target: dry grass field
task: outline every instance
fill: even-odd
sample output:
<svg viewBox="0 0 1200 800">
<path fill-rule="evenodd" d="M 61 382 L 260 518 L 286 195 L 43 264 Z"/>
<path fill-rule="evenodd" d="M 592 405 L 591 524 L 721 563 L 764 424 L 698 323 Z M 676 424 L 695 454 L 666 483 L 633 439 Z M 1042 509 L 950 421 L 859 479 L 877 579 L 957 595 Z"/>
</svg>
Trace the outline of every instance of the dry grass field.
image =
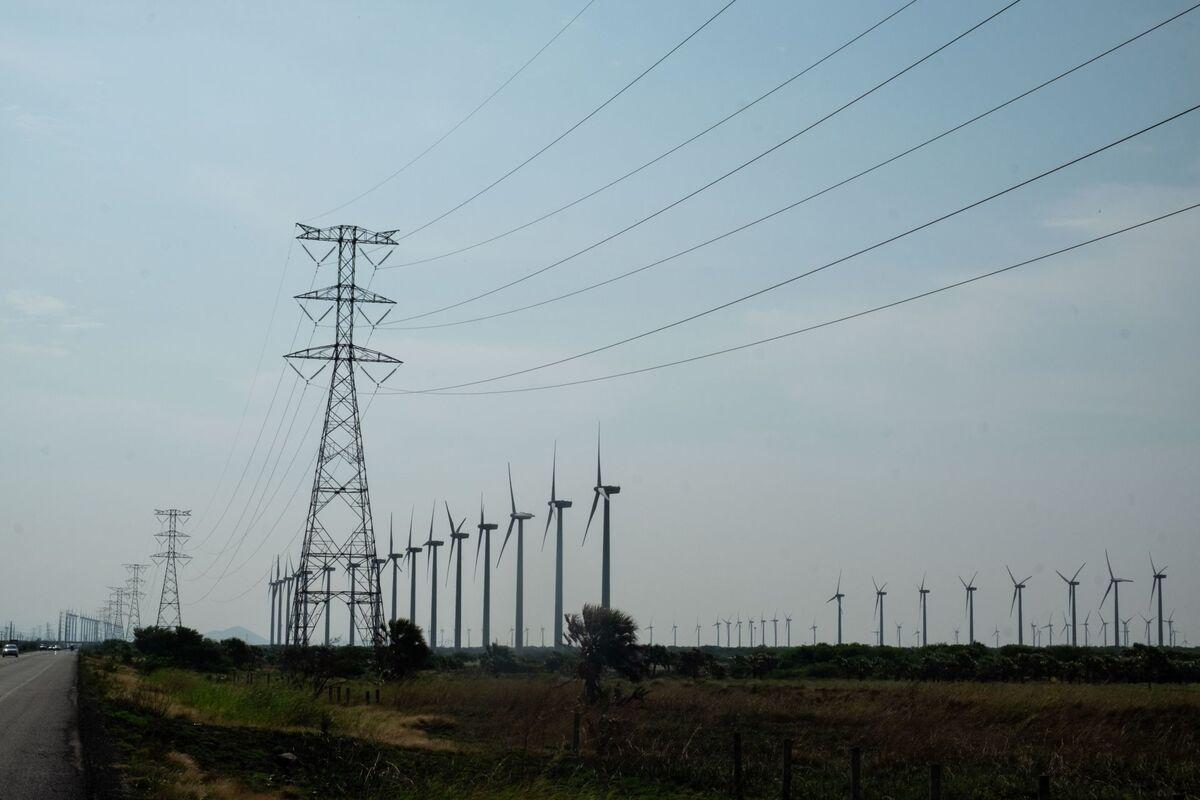
<svg viewBox="0 0 1200 800">
<path fill-rule="evenodd" d="M 1078 798 L 1161 797 L 1200 789 L 1200 687 L 1193 685 L 938 683 L 655 679 L 601 706 L 582 708 L 577 681 L 549 676 L 493 677 L 474 673 L 432 674 L 401 684 L 344 683 L 342 704 L 261 674 L 252 683 L 220 681 L 182 670 L 159 670 L 147 675 L 99 661 L 88 668 L 108 717 L 120 728 L 124 780 L 134 797 L 296 796 L 359 797 L 730 797 L 732 734 L 741 733 L 746 797 L 778 797 L 782 741 L 792 741 L 794 797 L 849 797 L 849 749 L 861 748 L 864 798 L 913 797 L 926 795 L 929 763 L 943 764 L 946 797 L 1014 797 L 1030 794 L 1040 774 L 1051 775 L 1055 796 Z M 577 756 L 571 748 L 575 711 L 581 711 L 581 747 Z"/>
</svg>

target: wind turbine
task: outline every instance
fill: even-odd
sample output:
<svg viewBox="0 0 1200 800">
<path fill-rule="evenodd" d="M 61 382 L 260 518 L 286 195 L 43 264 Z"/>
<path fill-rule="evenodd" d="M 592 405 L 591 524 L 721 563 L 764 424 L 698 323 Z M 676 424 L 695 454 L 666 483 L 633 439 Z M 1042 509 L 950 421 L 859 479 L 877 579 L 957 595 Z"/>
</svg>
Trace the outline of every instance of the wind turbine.
<svg viewBox="0 0 1200 800">
<path fill-rule="evenodd" d="M 973 596 L 977 588 L 974 584 L 974 580 L 978 573 L 976 572 L 969 583 L 962 580 L 961 575 L 959 579 L 963 586 L 966 593 L 966 600 L 965 607 L 968 617 L 968 624 L 969 644 L 975 644 L 974 633 L 974 617 Z"/>
<path fill-rule="evenodd" d="M 572 507 L 572 501 L 556 499 L 556 443 L 555 441 L 552 463 L 552 482 L 550 499 L 547 503 L 549 510 L 544 531 L 542 550 L 544 548 L 551 520 L 557 516 L 555 563 L 555 582 L 553 644 L 555 648 L 561 648 L 563 643 L 562 636 L 562 624 L 564 619 L 563 598 L 563 510 Z"/>
<path fill-rule="evenodd" d="M 875 587 L 876 601 L 875 606 L 875 610 L 878 614 L 879 619 L 878 640 L 878 644 L 880 647 L 884 646 L 884 618 L 883 599 L 886 594 L 886 582 L 881 588 L 872 577 L 872 581 Z"/>
<path fill-rule="evenodd" d="M 771 620 L 773 627 L 773 646 L 778 648 L 778 622 L 779 620 L 776 613 Z"/>
<path fill-rule="evenodd" d="M 1157 590 L 1158 611 L 1157 618 L 1158 647 L 1163 647 L 1163 595 L 1162 597 L 1163 584 L 1166 578 L 1166 565 L 1162 569 L 1156 568 L 1151 554 L 1150 558 L 1153 578 L 1152 580 L 1151 601 L 1153 601 L 1156 588 Z"/>
<path fill-rule="evenodd" d="M 1175 645 L 1175 634 L 1173 626 L 1174 622 L 1173 618 L 1174 610 L 1172 610 L 1166 621 L 1168 626 L 1168 638 L 1169 646 L 1174 647 Z"/>
<path fill-rule="evenodd" d="M 1085 641 L 1084 646 L 1089 648 L 1089 633 L 1090 613 L 1090 609 L 1085 618 L 1083 625 L 1085 636 Z"/>
<path fill-rule="evenodd" d="M 598 425 L 597 442 L 597 471 L 596 484 L 593 488 L 595 493 L 584 536 L 584 543 L 599 502 L 602 497 L 604 502 L 603 513 L 602 571 L 601 606 L 606 609 L 610 607 L 610 579 L 611 575 L 610 546 L 610 500 L 612 495 L 618 494 L 621 490 L 620 486 L 614 485 L 605 485 L 602 478 L 600 454 L 600 434 Z"/>
<path fill-rule="evenodd" d="M 765 615 L 760 613 L 760 643 L 762 647 L 766 647 L 766 637 L 765 633 L 766 629 L 766 621 Z"/>
<path fill-rule="evenodd" d="M 477 529 L 479 533 L 477 540 L 477 550 L 475 568 L 477 572 L 481 546 L 483 550 L 484 563 L 483 613 L 481 633 L 482 637 L 481 642 L 483 647 L 489 646 L 491 642 L 490 631 L 490 605 L 491 583 L 490 548 L 490 535 L 498 528 L 498 524 L 485 522 L 483 497 L 481 493 L 480 519 Z"/>
<path fill-rule="evenodd" d="M 276 613 L 278 604 L 277 598 L 279 583 L 279 557 L 278 554 L 274 572 L 274 577 L 268 579 L 268 593 L 270 609 L 270 625 L 269 644 L 273 647 L 276 643 L 277 622 Z"/>
<path fill-rule="evenodd" d="M 446 501 L 446 512 L 451 531 L 451 545 L 450 558 L 455 561 L 456 585 L 455 601 L 454 642 L 455 649 L 462 649 L 462 558 L 463 540 L 469 538 L 469 533 L 463 531 L 462 528 L 466 520 L 465 516 L 456 527 Z M 455 553 L 457 549 L 457 559 L 455 560 Z M 449 573 L 447 573 L 447 581 L 449 578 Z"/>
<path fill-rule="evenodd" d="M 1101 603 L 1107 598 L 1109 592 L 1112 591 L 1114 599 L 1113 611 L 1114 623 L 1115 646 L 1120 648 L 1120 625 L 1121 619 L 1119 613 L 1119 584 L 1123 582 L 1131 582 L 1133 580 L 1116 577 L 1113 573 L 1107 550 L 1105 551 L 1106 563 L 1110 577 L 1109 583 Z M 1126 637 L 1126 643 L 1128 643 L 1128 637 Z"/>
<path fill-rule="evenodd" d="M 1049 642 L 1048 646 L 1053 648 L 1053 633 L 1054 629 L 1053 625 L 1052 616 L 1045 625 L 1041 627 L 1048 631 L 1049 637 Z"/>
<path fill-rule="evenodd" d="M 816 645 L 817 625 L 814 618 L 813 623 L 810 627 L 812 634 L 812 642 L 814 646 Z"/>
<path fill-rule="evenodd" d="M 1143 619 L 1145 626 L 1145 635 L 1147 647 L 1151 646 L 1151 627 L 1152 619 L 1148 618 L 1143 614 L 1138 615 Z"/>
<path fill-rule="evenodd" d="M 1006 569 L 1013 584 L 1014 589 L 1012 601 L 1010 604 L 1010 617 L 1014 606 L 1016 607 L 1018 619 L 1017 625 L 1018 635 L 1018 645 L 1023 645 L 1023 591 L 1026 587 L 1027 582 L 1032 578 L 1032 575 L 1020 581 L 1016 580 L 1010 568 L 1006 564 Z"/>
<path fill-rule="evenodd" d="M 1100 618 L 1102 627 L 1102 637 L 1103 645 L 1107 647 L 1107 633 L 1108 623 L 1101 614 Z"/>
<path fill-rule="evenodd" d="M 648 644 L 653 647 L 653 633 L 654 629 L 653 620 L 652 618 L 647 628 L 649 635 L 649 639 Z"/>
<path fill-rule="evenodd" d="M 517 525 L 516 586 L 515 633 L 514 646 L 519 651 L 523 646 L 524 619 L 523 614 L 523 532 L 524 522 L 535 517 L 530 513 L 517 511 L 511 473 L 511 464 L 508 464 L 508 474 L 512 509 L 510 515 L 510 522 L 497 561 L 497 565 L 502 556 L 514 526 Z"/>
<path fill-rule="evenodd" d="M 1129 647 L 1130 638 L 1129 623 L 1132 621 L 1133 617 L 1125 618 L 1126 619 L 1121 620 L 1123 630 L 1125 645 Z"/>
<path fill-rule="evenodd" d="M 749 641 L 749 645 L 752 649 L 754 645 L 754 629 L 755 621 L 752 615 L 748 615 Z"/>
<path fill-rule="evenodd" d="M 325 583 L 326 589 L 325 598 L 325 604 L 326 608 L 324 630 L 324 645 L 329 648 L 330 645 L 331 614 L 329 614 L 330 600 L 332 596 L 331 586 L 332 574 L 336 569 L 332 564 L 327 562 L 321 569 L 325 576 Z"/>
<path fill-rule="evenodd" d="M 740 649 L 742 646 L 742 620 L 739 614 L 736 624 L 738 639 L 738 648 Z"/>
<path fill-rule="evenodd" d="M 715 646 L 718 647 L 720 646 L 719 634 L 721 622 L 720 617 L 714 622 L 715 632 Z"/>
<path fill-rule="evenodd" d="M 678 647 L 677 636 L 678 626 L 673 620 L 672 629 L 673 637 L 672 635 L 673 642 L 672 647 Z"/>
<path fill-rule="evenodd" d="M 922 583 L 918 588 L 919 596 L 919 611 L 921 620 L 920 624 L 921 646 L 927 646 L 927 596 L 930 591 L 925 585 L 926 576 L 923 574 Z"/>
<path fill-rule="evenodd" d="M 827 600 L 827 604 L 836 600 L 837 604 L 837 645 L 843 644 L 842 625 L 843 610 L 842 607 L 842 601 L 845 595 L 840 592 L 840 580 L 843 573 L 839 572 L 837 587 L 833 596 Z"/>
<path fill-rule="evenodd" d="M 429 633 L 430 641 L 429 645 L 431 649 L 436 649 L 438 636 L 437 619 L 438 606 L 437 601 L 437 564 L 437 548 L 443 545 L 445 541 L 433 539 L 434 522 L 436 515 L 436 500 L 432 510 L 428 540 L 423 544 L 430 551 L 427 560 L 427 579 L 429 575 L 431 565 L 432 567 L 430 623 Z"/>
<path fill-rule="evenodd" d="M 727 635 L 726 642 L 726 647 L 728 648 L 732 646 L 731 641 L 731 619 L 727 618 L 724 621 L 726 628 Z M 739 633 L 740 631 L 740 620 L 739 622 Z"/>
<path fill-rule="evenodd" d="M 404 556 L 404 552 L 396 552 L 394 545 L 393 515 L 389 513 L 389 548 L 386 561 L 391 562 L 392 568 L 391 615 L 390 620 L 397 620 L 397 591 L 399 567 L 399 562 Z"/>
<path fill-rule="evenodd" d="M 790 637 L 790 626 L 792 619 L 791 615 L 785 615 L 785 619 L 786 639 L 787 647 L 791 648 Z"/>
<path fill-rule="evenodd" d="M 897 647 L 902 649 L 902 640 L 901 635 L 902 623 L 896 623 L 897 639 Z"/>
<path fill-rule="evenodd" d="M 1077 620 L 1076 589 L 1080 584 L 1077 579 L 1079 574 L 1087 563 L 1085 562 L 1075 573 L 1070 579 L 1056 570 L 1056 572 L 1063 581 L 1067 584 L 1068 590 L 1068 601 L 1071 617 L 1071 646 L 1078 646 L 1077 637 L 1078 629 Z"/>
<path fill-rule="evenodd" d="M 699 648 L 701 647 L 701 630 L 702 626 L 699 622 L 699 618 L 697 617 L 695 630 L 696 632 L 696 647 Z M 718 631 L 719 633 L 719 626 Z"/>
<path fill-rule="evenodd" d="M 410 574 L 410 612 L 409 619 L 414 625 L 417 624 L 416 615 L 416 587 L 415 583 L 416 579 L 415 558 L 422 551 L 422 547 L 413 545 L 412 541 L 413 525 L 413 518 L 410 514 L 410 525 L 407 545 L 405 555 L 409 563 L 408 565 Z"/>
<path fill-rule="evenodd" d="M 995 645 L 996 648 L 999 649 L 1000 645 L 999 641 L 1000 633 L 997 625 L 994 631 Z"/>
</svg>

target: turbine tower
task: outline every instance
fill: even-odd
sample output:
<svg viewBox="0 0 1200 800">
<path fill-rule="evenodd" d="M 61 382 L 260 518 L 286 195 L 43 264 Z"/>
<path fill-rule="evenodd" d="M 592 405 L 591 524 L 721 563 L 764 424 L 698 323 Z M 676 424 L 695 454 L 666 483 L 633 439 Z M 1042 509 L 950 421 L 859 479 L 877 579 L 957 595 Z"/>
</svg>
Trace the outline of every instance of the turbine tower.
<svg viewBox="0 0 1200 800">
<path fill-rule="evenodd" d="M 827 604 L 836 600 L 837 606 L 837 644 L 841 645 L 843 641 L 842 623 L 843 617 L 842 601 L 845 595 L 840 592 L 840 582 L 842 575 L 840 571 L 834 596 L 827 600 Z"/>
<path fill-rule="evenodd" d="M 1015 604 L 1017 612 L 1018 620 L 1017 626 L 1018 634 L 1018 645 L 1023 645 L 1023 591 L 1026 587 L 1027 582 L 1032 578 L 1032 575 L 1020 581 L 1016 580 L 1010 568 L 1006 566 L 1008 573 L 1013 584 L 1014 589 L 1012 601 L 1010 604 L 1010 617 Z"/>
<path fill-rule="evenodd" d="M 962 580 L 961 575 L 959 578 L 966 592 L 966 601 L 965 606 L 968 616 L 968 622 L 969 644 L 975 644 L 974 631 L 974 611 L 973 598 L 976 588 L 974 585 L 974 580 L 978 573 L 976 572 L 969 583 Z"/>
<path fill-rule="evenodd" d="M 436 649 L 438 645 L 438 634 L 437 619 L 438 605 L 437 601 L 438 569 L 437 549 L 445 543 L 441 540 L 435 540 L 433 536 L 434 522 L 436 514 L 436 500 L 431 513 L 431 519 L 428 539 L 423 545 L 429 552 L 427 559 L 427 578 L 431 578 L 431 600 L 429 638 L 429 645 L 431 649 Z M 432 567 L 432 575 L 429 574 Z"/>
<path fill-rule="evenodd" d="M 155 516 L 166 529 L 155 535 L 162 549 L 151 558 L 164 564 L 162 590 L 155 627 L 166 627 L 177 629 L 181 624 L 181 613 L 178 589 L 177 562 L 190 560 L 191 556 L 182 552 L 179 545 L 190 536 L 180 530 L 180 520 L 189 518 L 191 514 L 190 510 L 170 509 L 155 509 Z"/>
<path fill-rule="evenodd" d="M 382 599 L 371 568 L 349 570 L 351 561 L 367 568 L 377 553 L 366 471 L 355 377 L 364 364 L 376 364 L 392 370 L 379 382 L 364 370 L 364 374 L 377 385 L 388 379 L 402 363 L 397 359 L 354 343 L 356 317 L 367 319 L 363 307 L 369 304 L 394 305 L 392 301 L 356 285 L 356 263 L 359 255 L 376 267 L 383 262 L 374 260 L 362 246 L 385 247 L 395 246 L 394 231 L 372 232 L 349 224 L 322 228 L 299 224 L 301 242 L 330 243 L 330 248 L 320 260 L 308 253 L 319 266 L 336 252 L 337 282 L 331 286 L 297 295 L 297 299 L 330 302 L 335 313 L 335 343 L 289 352 L 287 363 L 308 382 L 329 364 L 304 377 L 294 362 L 300 360 L 318 360 L 332 363 L 327 401 L 293 600 L 294 644 L 307 645 L 322 613 L 330 613 L 332 584 L 321 585 L 322 568 L 331 564 L 343 564 L 351 585 L 335 591 L 339 598 L 349 597 L 350 625 L 364 640 L 379 644 L 381 635 Z"/>
<path fill-rule="evenodd" d="M 469 533 L 463 531 L 462 528 L 466 520 L 465 516 L 456 527 L 446 502 L 446 510 L 451 529 L 451 546 L 450 557 L 455 563 L 456 583 L 455 602 L 454 645 L 456 650 L 462 648 L 462 554 L 463 540 L 469 538 Z M 454 559 L 457 550 L 457 560 Z"/>
<path fill-rule="evenodd" d="M 1131 582 L 1133 580 L 1116 577 L 1113 572 L 1107 551 L 1105 550 L 1106 563 L 1110 578 L 1107 588 L 1101 603 L 1106 599 L 1110 591 L 1113 593 L 1114 600 L 1113 609 L 1113 616 L 1114 640 L 1115 646 L 1119 648 L 1121 645 L 1121 630 L 1120 623 L 1122 622 L 1119 612 L 1119 584 L 1125 582 Z M 1126 645 L 1128 645 L 1128 637 L 1126 634 Z"/>
<path fill-rule="evenodd" d="M 398 611 L 397 606 L 397 597 L 399 565 L 405 554 L 402 552 L 396 552 L 394 545 L 394 532 L 392 515 L 389 513 L 389 549 L 386 561 L 391 562 L 392 568 L 392 575 L 391 606 L 390 621 L 396 620 Z"/>
<path fill-rule="evenodd" d="M 786 639 L 787 647 L 791 648 L 790 637 L 790 626 L 792 619 L 791 615 L 785 615 L 785 621 Z M 814 624 L 815 626 L 815 619 Z"/>
<path fill-rule="evenodd" d="M 884 601 L 883 599 L 886 594 L 886 582 L 882 587 L 877 584 L 873 577 L 872 579 L 876 596 L 875 611 L 878 615 L 879 619 L 878 640 L 878 646 L 884 647 Z"/>
<path fill-rule="evenodd" d="M 921 620 L 920 626 L 921 646 L 927 646 L 927 596 L 930 591 L 925 585 L 926 576 L 923 575 L 922 582 L 918 589 L 919 593 L 919 611 Z"/>
<path fill-rule="evenodd" d="M 1155 591 L 1157 589 L 1157 631 L 1158 645 L 1160 648 L 1164 646 L 1163 635 L 1163 585 L 1167 576 L 1166 573 L 1166 565 L 1161 569 L 1157 568 L 1151 554 L 1150 559 L 1153 577 L 1152 581 L 1151 598 L 1153 602 Z"/>
<path fill-rule="evenodd" d="M 593 488 L 595 493 L 584 536 L 584 543 L 600 499 L 603 499 L 603 521 L 601 607 L 610 608 L 611 595 L 610 590 L 611 569 L 610 548 L 610 497 L 622 491 L 619 485 L 605 485 L 602 478 L 600 452 L 600 434 L 598 425 L 597 442 L 597 471 L 596 484 Z"/>
<path fill-rule="evenodd" d="M 814 618 L 813 623 L 810 627 L 812 634 L 812 644 L 815 646 L 817 642 L 817 624 Z"/>
<path fill-rule="evenodd" d="M 1057 570 L 1055 571 L 1063 581 L 1067 584 L 1068 592 L 1068 604 L 1071 618 L 1070 622 L 1071 642 L 1071 646 L 1078 646 L 1077 637 L 1078 629 L 1077 620 L 1076 589 L 1080 584 L 1077 579 L 1079 574 L 1086 565 L 1086 561 L 1074 574 L 1070 579 Z"/>
<path fill-rule="evenodd" d="M 485 522 L 483 497 L 481 493 L 480 519 L 477 529 L 479 533 L 477 540 L 477 550 L 475 568 L 477 573 L 481 547 L 483 551 L 484 569 L 483 606 L 482 627 L 482 646 L 486 648 L 491 645 L 490 630 L 490 606 L 491 584 L 490 549 L 490 535 L 498 528 L 498 524 Z"/>
<path fill-rule="evenodd" d="M 410 575 L 410 611 L 409 620 L 415 625 L 417 624 L 416 611 L 416 587 L 415 583 L 417 573 L 415 567 L 415 559 L 420 552 L 422 552 L 422 547 L 413 545 L 412 539 L 413 529 L 413 522 L 411 514 L 410 517 L 410 526 L 408 536 L 408 543 L 405 552 L 405 556 L 408 562 L 408 567 Z"/>
<path fill-rule="evenodd" d="M 558 499 L 556 493 L 556 441 L 555 443 L 552 464 L 552 482 L 550 499 L 548 503 L 549 510 L 544 531 L 542 548 L 544 548 L 551 520 L 557 517 L 556 535 L 553 646 L 560 649 L 563 645 L 562 626 L 564 618 L 563 597 L 564 584 L 563 567 L 563 510 L 572 507 L 572 501 Z"/>
<path fill-rule="evenodd" d="M 514 647 L 518 650 L 522 649 L 524 644 L 523 573 L 523 532 L 524 522 L 535 517 L 530 513 L 517 511 L 511 473 L 511 464 L 508 464 L 508 473 L 511 505 L 510 522 L 497 561 L 498 565 L 515 524 L 517 528 L 515 629 Z"/>
</svg>

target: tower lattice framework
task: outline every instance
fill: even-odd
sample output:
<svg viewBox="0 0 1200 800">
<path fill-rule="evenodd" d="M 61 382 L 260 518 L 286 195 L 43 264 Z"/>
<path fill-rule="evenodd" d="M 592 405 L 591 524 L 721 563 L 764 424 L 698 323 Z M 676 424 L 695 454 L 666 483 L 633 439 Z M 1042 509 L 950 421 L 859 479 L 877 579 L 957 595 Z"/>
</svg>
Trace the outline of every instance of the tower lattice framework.
<svg viewBox="0 0 1200 800">
<path fill-rule="evenodd" d="M 329 391 L 300 559 L 293 586 L 291 623 L 293 643 L 307 645 L 319 622 L 330 614 L 334 601 L 347 603 L 350 619 L 350 644 L 379 642 L 383 600 L 372 561 L 377 556 L 362 439 L 356 381 L 359 363 L 391 365 L 386 380 L 402 362 L 354 343 L 356 316 L 374 325 L 361 307 L 365 304 L 394 305 L 392 301 L 356 285 L 356 261 L 361 256 L 377 267 L 386 257 L 374 261 L 364 245 L 378 249 L 395 245 L 394 231 L 374 232 L 350 225 L 320 228 L 299 224 L 301 242 L 324 242 L 332 245 L 324 257 L 312 257 L 320 266 L 336 253 L 337 284 L 296 296 L 301 301 L 315 300 L 332 303 L 336 319 L 334 343 L 289 353 L 287 359 L 313 359 L 327 362 L 311 376 L 300 374 L 307 381 L 329 368 Z"/>
<path fill-rule="evenodd" d="M 181 530 L 181 520 L 185 520 L 191 516 L 190 510 L 171 509 L 156 509 L 155 516 L 166 529 L 155 535 L 162 549 L 151 557 L 163 564 L 163 580 L 156 622 L 157 627 L 178 628 L 181 624 L 181 615 L 177 571 L 177 562 L 189 560 L 191 556 L 182 552 L 181 543 L 191 537 Z"/>
<path fill-rule="evenodd" d="M 128 635 L 132 636 L 135 630 L 141 627 L 140 608 L 140 600 L 145 594 L 142 590 L 145 580 L 141 575 L 149 566 L 145 564 L 132 563 L 123 565 L 129 574 L 126 583 L 126 596 L 128 600 L 126 631 Z"/>
</svg>

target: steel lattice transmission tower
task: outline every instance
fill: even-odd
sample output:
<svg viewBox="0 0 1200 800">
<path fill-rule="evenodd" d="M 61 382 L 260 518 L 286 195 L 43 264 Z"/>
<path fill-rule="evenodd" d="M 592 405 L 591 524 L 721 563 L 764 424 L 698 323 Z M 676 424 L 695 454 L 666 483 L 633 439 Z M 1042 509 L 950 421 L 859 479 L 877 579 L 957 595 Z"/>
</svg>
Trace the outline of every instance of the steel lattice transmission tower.
<svg viewBox="0 0 1200 800">
<path fill-rule="evenodd" d="M 177 561 L 188 560 L 192 557 L 182 552 L 180 543 L 191 537 L 180 530 L 180 520 L 191 516 L 190 510 L 172 509 L 155 509 L 155 516 L 166 529 L 155 535 L 162 549 L 151 557 L 164 565 L 162 589 L 156 621 L 156 627 L 178 628 L 181 624 L 181 619 L 177 572 Z"/>
<path fill-rule="evenodd" d="M 310 376 L 300 375 L 307 381 L 331 366 L 329 391 L 303 544 L 292 599 L 292 642 L 306 646 L 323 615 L 330 615 L 334 599 L 344 601 L 350 609 L 350 644 L 379 641 L 383 598 L 373 569 L 356 569 L 353 565 L 369 564 L 377 555 L 363 449 L 356 384 L 358 365 L 364 363 L 391 365 L 386 381 L 402 361 L 354 343 L 356 314 L 374 326 L 385 314 L 372 322 L 361 308 L 363 304 L 394 305 L 393 301 L 355 285 L 356 263 L 359 255 L 376 267 L 388 256 L 375 262 L 362 245 L 378 248 L 395 246 L 394 231 L 374 232 L 348 225 L 318 228 L 300 224 L 299 240 L 333 244 L 321 259 L 313 258 L 319 266 L 337 252 L 337 284 L 296 296 L 299 301 L 314 300 L 331 302 L 336 316 L 335 343 L 289 353 L 287 359 L 314 359 L 328 362 Z"/>
<path fill-rule="evenodd" d="M 141 589 L 145 582 L 141 573 L 149 567 L 145 564 L 123 564 L 124 568 L 130 573 L 126 581 L 126 596 L 129 602 L 127 614 L 127 631 L 130 636 L 136 629 L 141 627 L 140 612 L 140 599 L 145 594 Z"/>
</svg>

